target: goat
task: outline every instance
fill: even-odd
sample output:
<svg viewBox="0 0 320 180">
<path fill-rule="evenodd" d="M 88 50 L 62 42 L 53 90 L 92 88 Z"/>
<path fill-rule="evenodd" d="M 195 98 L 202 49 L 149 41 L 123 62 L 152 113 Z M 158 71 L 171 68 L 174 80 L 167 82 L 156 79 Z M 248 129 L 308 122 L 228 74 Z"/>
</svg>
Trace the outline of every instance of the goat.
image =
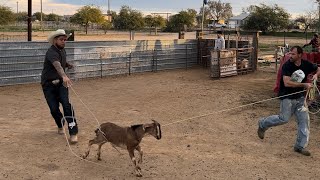
<svg viewBox="0 0 320 180">
<path fill-rule="evenodd" d="M 139 145 L 143 137 L 148 134 L 151 135 L 157 139 L 161 139 L 161 129 L 160 124 L 156 121 L 152 119 L 153 123 L 133 125 L 129 127 L 121 127 L 113 123 L 108 122 L 101 124 L 99 128 L 95 130 L 96 135 L 95 139 L 89 140 L 88 148 L 83 156 L 84 160 L 89 154 L 91 145 L 98 144 L 98 149 L 97 156 L 98 160 L 101 160 L 101 146 L 107 142 L 109 142 L 113 145 L 127 149 L 130 157 L 134 165 L 136 176 L 140 177 L 142 176 L 140 167 L 137 163 L 134 154 L 134 150 L 138 151 L 140 157 L 138 163 L 141 164 L 142 162 L 143 151 Z"/>
</svg>

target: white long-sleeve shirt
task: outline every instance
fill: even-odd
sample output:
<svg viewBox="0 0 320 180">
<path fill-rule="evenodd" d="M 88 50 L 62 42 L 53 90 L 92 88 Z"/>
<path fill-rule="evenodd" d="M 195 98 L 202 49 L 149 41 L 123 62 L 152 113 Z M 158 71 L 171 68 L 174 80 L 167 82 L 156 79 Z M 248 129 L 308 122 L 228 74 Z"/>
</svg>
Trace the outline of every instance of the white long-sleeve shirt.
<svg viewBox="0 0 320 180">
<path fill-rule="evenodd" d="M 222 36 L 219 38 L 215 39 L 215 45 L 214 49 L 217 50 L 225 49 L 225 41 L 223 37 Z"/>
</svg>

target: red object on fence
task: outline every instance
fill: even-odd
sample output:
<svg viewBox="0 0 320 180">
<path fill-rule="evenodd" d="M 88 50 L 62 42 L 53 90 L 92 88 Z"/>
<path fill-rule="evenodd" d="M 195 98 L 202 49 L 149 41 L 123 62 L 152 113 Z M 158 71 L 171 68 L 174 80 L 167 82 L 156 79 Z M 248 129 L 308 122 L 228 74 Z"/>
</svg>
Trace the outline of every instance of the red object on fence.
<svg viewBox="0 0 320 180">
<path fill-rule="evenodd" d="M 275 86 L 273 90 L 274 90 L 274 92 L 278 94 L 280 86 L 280 82 L 282 71 L 282 67 L 284 63 L 290 59 L 290 57 L 289 53 L 286 53 L 280 60 L 280 65 L 277 74 L 277 78 Z M 318 52 L 314 53 L 303 53 L 302 58 L 303 59 L 305 59 L 313 63 L 316 63 L 319 67 L 320 65 L 320 53 L 316 53 Z"/>
</svg>

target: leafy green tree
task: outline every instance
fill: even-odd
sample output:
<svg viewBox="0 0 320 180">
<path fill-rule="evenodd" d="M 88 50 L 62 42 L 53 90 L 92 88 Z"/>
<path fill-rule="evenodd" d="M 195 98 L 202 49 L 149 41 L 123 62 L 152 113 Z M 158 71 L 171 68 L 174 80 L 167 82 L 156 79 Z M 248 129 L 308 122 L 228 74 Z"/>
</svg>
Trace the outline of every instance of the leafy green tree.
<svg viewBox="0 0 320 180">
<path fill-rule="evenodd" d="M 204 16 L 204 21 L 203 23 L 205 28 L 209 23 L 211 18 L 210 13 L 210 11 L 208 7 L 204 7 L 204 10 L 201 6 L 199 14 L 196 17 L 196 21 L 199 27 L 200 27 L 200 26 L 202 23 L 202 16 Z M 204 15 L 202 15 L 203 9 L 204 11 Z"/>
<path fill-rule="evenodd" d="M 250 15 L 242 27 L 243 29 L 248 30 L 259 30 L 263 32 L 263 33 L 269 31 L 275 31 L 279 30 L 286 29 L 289 24 L 289 20 L 290 14 L 286 12 L 287 11 L 280 7 L 276 4 L 271 6 L 268 6 L 264 4 L 260 4 L 260 6 L 253 5 L 248 8 L 251 12 L 250 11 Z"/>
<path fill-rule="evenodd" d="M 111 16 L 111 21 L 113 24 L 114 20 L 115 18 L 116 20 L 117 14 L 115 11 L 110 11 L 109 13 Z"/>
<path fill-rule="evenodd" d="M 162 16 L 158 15 L 154 17 L 150 15 L 147 15 L 144 19 L 145 25 L 150 28 L 150 35 L 151 33 L 151 29 L 154 28 L 155 28 L 155 35 L 157 35 L 157 30 L 158 28 L 162 28 L 166 25 L 166 21 Z"/>
<path fill-rule="evenodd" d="M 196 12 L 191 9 L 186 10 L 188 11 L 180 11 L 179 13 L 172 16 L 171 16 L 169 21 L 167 25 L 167 29 L 166 30 L 170 32 L 177 32 L 181 31 L 186 30 L 185 27 L 186 27 L 189 29 L 194 27 L 194 25 L 196 18 L 196 13 L 193 12 Z"/>
<path fill-rule="evenodd" d="M 9 7 L 4 6 L 0 5 L 0 25 L 4 25 L 9 24 L 9 23 L 14 21 L 15 19 L 15 18 L 14 14 Z"/>
<path fill-rule="evenodd" d="M 232 8 L 230 3 L 222 3 L 221 0 L 217 0 L 219 1 L 209 1 L 208 4 L 209 14 L 209 18 L 216 20 L 228 20 L 231 16 L 232 18 Z"/>
<path fill-rule="evenodd" d="M 120 10 L 119 15 L 117 15 L 113 22 L 114 26 L 114 28 L 118 29 L 127 30 L 136 30 L 140 29 L 144 27 L 144 19 L 142 14 L 140 11 L 131 9 L 129 6 L 122 6 Z"/>
<path fill-rule="evenodd" d="M 152 15 L 148 15 L 144 18 L 145 24 L 147 27 L 152 27 L 153 25 L 153 20 L 154 20 Z"/>
<path fill-rule="evenodd" d="M 88 32 L 88 28 L 90 23 L 94 23 L 101 24 L 104 22 L 104 18 L 101 10 L 100 9 L 93 6 L 91 6 L 87 5 L 77 10 L 77 14 L 76 12 L 70 19 L 70 22 L 77 24 L 79 24 L 85 26 L 86 30 L 86 35 Z"/>
<path fill-rule="evenodd" d="M 51 13 L 47 15 L 44 20 L 47 21 L 59 21 L 61 19 L 59 15 L 52 13 Z"/>
<path fill-rule="evenodd" d="M 26 21 L 28 20 L 28 13 L 26 12 L 18 12 L 20 13 L 15 13 L 16 20 L 19 22 Z"/>
<path fill-rule="evenodd" d="M 112 23 L 107 20 L 104 20 L 101 24 L 101 26 L 105 33 L 106 34 L 108 30 L 110 30 L 112 27 Z"/>
<path fill-rule="evenodd" d="M 40 21 L 41 19 L 41 12 L 35 12 L 33 15 L 34 18 L 35 16 L 35 19 Z M 42 20 L 48 19 L 46 17 L 46 14 L 42 13 Z"/>
</svg>

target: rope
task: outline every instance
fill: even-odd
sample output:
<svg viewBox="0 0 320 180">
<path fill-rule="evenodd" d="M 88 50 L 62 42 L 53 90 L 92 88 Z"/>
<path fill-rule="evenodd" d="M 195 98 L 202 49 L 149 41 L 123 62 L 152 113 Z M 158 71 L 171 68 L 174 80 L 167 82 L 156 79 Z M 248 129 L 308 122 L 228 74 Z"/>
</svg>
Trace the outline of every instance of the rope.
<svg viewBox="0 0 320 180">
<path fill-rule="evenodd" d="M 81 160 L 97 165 L 105 168 L 109 168 L 110 170 L 110 166 L 108 166 L 102 165 L 93 161 L 88 160 L 83 158 L 75 153 L 72 149 L 67 136 L 66 131 L 64 126 L 62 126 L 65 138 L 67 142 L 68 147 L 70 151 L 73 155 Z M 75 117 L 73 116 L 63 116 L 63 118 L 61 120 L 62 125 L 64 120 L 66 121 L 66 118 L 73 118 L 73 121 Z M 116 168 L 111 168 L 114 169 Z M 118 169 L 120 169 L 119 167 Z"/>
<path fill-rule="evenodd" d="M 220 113 L 233 110 L 238 109 L 249 106 L 256 104 L 262 103 L 263 102 L 270 101 L 275 99 L 279 99 L 283 97 L 286 97 L 292 95 L 301 93 L 306 91 L 307 90 L 302 90 L 304 91 L 301 91 L 285 95 L 276 97 L 263 100 L 251 103 L 236 107 L 227 109 L 214 112 L 210 113 L 197 116 L 192 117 L 185 119 L 173 122 L 163 125 L 161 126 L 163 127 L 168 126 L 170 125 L 179 123 L 191 120 L 204 117 L 211 115 Z"/>
<path fill-rule="evenodd" d="M 110 168 L 109 166 L 105 166 L 100 164 L 93 161 L 88 160 L 83 158 L 75 153 L 72 149 L 66 133 L 65 127 L 63 126 L 62 126 L 64 134 L 68 147 L 70 151 L 73 155 L 81 160 L 97 165 L 106 168 Z M 104 132 L 101 131 L 100 127 L 100 123 L 96 117 L 92 112 L 84 103 L 77 93 L 76 93 L 72 87 L 71 88 L 72 90 L 80 100 L 82 103 L 93 116 L 96 120 L 99 126 L 99 130 L 103 135 L 107 142 L 107 140 L 105 135 Z M 66 121 L 68 123 L 66 120 L 66 118 L 71 118 L 73 119 L 73 123 L 75 123 L 74 109 L 72 103 L 70 99 L 71 108 L 72 112 L 72 116 L 63 116 L 61 120 L 61 124 L 63 125 L 64 124 L 63 121 Z M 113 146 L 115 145 L 111 144 L 113 148 L 114 148 L 121 154 L 121 152 L 116 148 Z M 113 169 L 115 169 L 114 167 Z M 120 169 L 119 167 L 118 169 Z"/>
<path fill-rule="evenodd" d="M 70 87 L 73 92 L 84 106 L 90 113 L 94 118 L 96 121 L 98 125 L 98 130 L 101 131 L 99 132 L 103 134 L 104 139 L 108 142 L 107 137 L 106 139 L 106 135 L 101 129 L 101 125 L 97 118 L 94 114 L 89 108 L 83 101 L 73 88 L 72 86 Z M 110 143 L 113 148 L 120 154 L 123 154 L 111 143 Z M 72 112 L 73 114 L 73 107 L 71 104 Z"/>
<path fill-rule="evenodd" d="M 94 114 L 89 108 L 83 101 L 80 97 L 76 92 L 72 86 L 70 88 L 80 101 L 89 112 L 94 118 L 96 121 L 99 127 L 99 131 L 100 129 L 100 123 L 97 118 Z"/>
<path fill-rule="evenodd" d="M 318 99 L 316 98 L 319 98 L 320 92 L 317 86 L 317 80 L 313 80 L 312 85 L 313 83 L 313 86 L 307 90 L 305 98 L 304 106 L 307 108 L 309 113 L 314 115 L 320 112 L 320 105 L 317 101 Z M 310 111 L 308 107 L 311 107 L 313 109 L 317 108 L 319 109 L 314 112 Z M 307 102 L 308 101 L 310 102 Z"/>
<path fill-rule="evenodd" d="M 273 100 L 292 95 L 301 93 L 307 91 L 305 90 L 297 92 L 282 96 L 271 98 L 255 102 L 240 106 L 223 110 L 218 111 L 210 113 L 192 117 L 185 119 L 169 123 L 162 126 L 163 127 L 164 127 L 175 124 L 191 120 L 204 117 L 215 114 L 233 110 L 238 109 L 260 103 Z M 66 139 L 68 147 L 71 153 L 78 158 L 82 160 L 96 165 L 99 166 L 107 168 L 111 168 L 110 167 L 102 165 L 98 163 L 85 159 L 84 159 L 75 153 L 72 149 L 67 137 L 64 126 L 63 127 L 63 129 L 64 135 Z M 99 126 L 99 130 L 104 136 L 106 138 L 105 134 L 101 131 L 100 127 L 100 123 L 97 118 L 89 108 L 83 101 L 73 88 L 72 86 L 71 89 L 73 92 L 84 106 L 91 114 L 94 118 Z M 61 120 L 62 124 L 63 124 L 63 120 L 66 120 L 66 118 L 73 118 L 73 123 L 75 118 L 73 114 L 74 113 L 72 104 L 71 106 L 72 110 L 72 116 L 63 116 L 63 118 Z M 121 154 L 113 145 L 112 146 Z M 317 88 L 318 92 L 320 91 Z"/>
</svg>

